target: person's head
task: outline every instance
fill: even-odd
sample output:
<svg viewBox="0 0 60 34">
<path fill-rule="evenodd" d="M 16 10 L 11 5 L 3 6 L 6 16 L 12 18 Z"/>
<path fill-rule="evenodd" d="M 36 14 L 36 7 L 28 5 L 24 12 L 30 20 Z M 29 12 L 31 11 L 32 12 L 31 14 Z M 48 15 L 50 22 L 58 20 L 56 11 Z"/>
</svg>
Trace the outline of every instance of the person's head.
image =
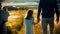
<svg viewBox="0 0 60 34">
<path fill-rule="evenodd" d="M 33 17 L 33 11 L 32 10 L 28 10 L 27 16 L 26 19 L 28 19 L 32 17 Z"/>
<path fill-rule="evenodd" d="M 6 11 L 6 7 L 3 7 L 3 10 Z"/>
</svg>

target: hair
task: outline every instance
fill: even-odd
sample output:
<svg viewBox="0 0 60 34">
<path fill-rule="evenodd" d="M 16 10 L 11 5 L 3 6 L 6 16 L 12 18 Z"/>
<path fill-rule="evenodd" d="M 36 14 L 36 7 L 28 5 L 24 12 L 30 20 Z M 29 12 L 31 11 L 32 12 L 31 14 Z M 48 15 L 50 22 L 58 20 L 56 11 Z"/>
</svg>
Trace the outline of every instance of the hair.
<svg viewBox="0 0 60 34">
<path fill-rule="evenodd" d="M 1 6 L 0 8 L 1 10 Z"/>
<path fill-rule="evenodd" d="M 0 10 L 2 6 L 0 2 Z"/>
<path fill-rule="evenodd" d="M 26 19 L 34 18 L 33 17 L 32 14 L 33 16 L 33 11 L 32 10 L 28 10 L 27 16 Z"/>
<path fill-rule="evenodd" d="M 3 7 L 3 10 L 6 11 L 6 7 Z"/>
</svg>

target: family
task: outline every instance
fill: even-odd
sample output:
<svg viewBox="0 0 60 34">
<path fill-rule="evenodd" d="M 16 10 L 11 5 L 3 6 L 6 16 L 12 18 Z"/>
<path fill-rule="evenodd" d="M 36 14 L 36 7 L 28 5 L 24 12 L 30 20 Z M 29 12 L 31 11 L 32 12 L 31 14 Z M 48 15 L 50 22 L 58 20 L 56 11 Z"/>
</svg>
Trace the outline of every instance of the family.
<svg viewBox="0 0 60 34">
<path fill-rule="evenodd" d="M 29 10 L 27 13 L 27 15 L 25 19 L 24 20 L 24 21 L 26 25 L 26 34 L 34 34 L 33 28 L 33 24 L 34 25 L 40 22 L 41 18 L 40 20 L 40 14 L 42 10 L 42 24 L 43 34 L 47 34 L 47 26 L 49 23 L 50 29 L 50 34 L 53 34 L 54 24 L 54 15 L 56 12 L 56 21 L 58 24 L 59 20 L 59 13 L 58 9 L 57 0 L 40 0 L 39 3 L 38 8 L 37 19 L 37 23 L 34 22 L 33 11 L 34 10 Z M 2 26 L 1 25 L 6 24 L 4 23 L 8 20 L 4 20 L 2 17 L 5 15 L 2 16 L 2 11 L 4 14 L 4 10 L 1 10 L 1 2 L 0 4 L 0 33 L 2 34 Z M 7 19 L 9 15 L 7 11 L 7 15 L 8 14 L 6 19 Z"/>
</svg>

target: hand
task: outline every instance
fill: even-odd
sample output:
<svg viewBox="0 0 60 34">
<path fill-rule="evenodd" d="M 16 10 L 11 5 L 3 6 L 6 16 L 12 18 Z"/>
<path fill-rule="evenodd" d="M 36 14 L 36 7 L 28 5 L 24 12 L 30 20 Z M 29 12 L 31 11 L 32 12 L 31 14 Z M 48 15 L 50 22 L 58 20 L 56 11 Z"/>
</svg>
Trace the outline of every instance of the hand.
<svg viewBox="0 0 60 34">
<path fill-rule="evenodd" d="M 41 22 L 40 21 L 40 19 L 37 19 L 37 23 Z"/>
<path fill-rule="evenodd" d="M 59 18 L 57 18 L 56 20 L 57 24 L 59 22 Z"/>
</svg>

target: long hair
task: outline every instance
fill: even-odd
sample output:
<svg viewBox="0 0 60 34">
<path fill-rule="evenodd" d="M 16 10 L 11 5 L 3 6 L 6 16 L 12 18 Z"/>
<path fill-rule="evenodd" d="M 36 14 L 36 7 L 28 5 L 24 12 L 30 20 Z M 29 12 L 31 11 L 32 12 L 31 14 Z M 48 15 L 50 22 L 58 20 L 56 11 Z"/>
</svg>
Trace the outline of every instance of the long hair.
<svg viewBox="0 0 60 34">
<path fill-rule="evenodd" d="M 33 17 L 32 14 L 33 16 L 33 11 L 31 10 L 29 10 L 27 14 L 26 20 L 27 19 L 29 19 Z"/>
</svg>

